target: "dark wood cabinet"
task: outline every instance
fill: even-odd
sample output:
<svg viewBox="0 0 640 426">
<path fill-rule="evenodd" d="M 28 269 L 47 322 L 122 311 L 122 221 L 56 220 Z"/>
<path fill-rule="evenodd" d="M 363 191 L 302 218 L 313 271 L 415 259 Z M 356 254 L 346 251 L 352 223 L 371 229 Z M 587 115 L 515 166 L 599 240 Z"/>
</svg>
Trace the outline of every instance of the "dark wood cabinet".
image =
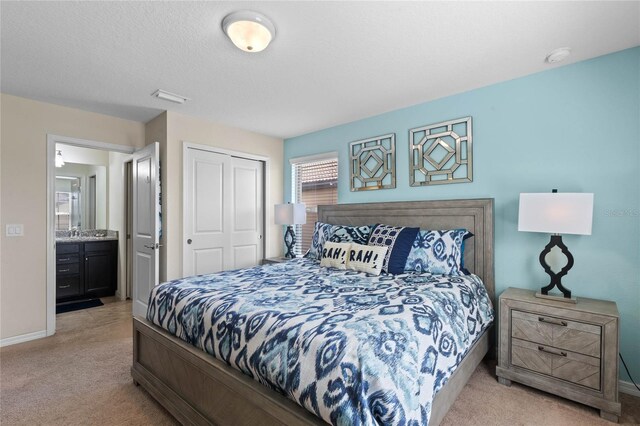
<svg viewBox="0 0 640 426">
<path fill-rule="evenodd" d="M 83 243 L 56 243 L 56 301 L 65 301 L 83 297 L 84 290 L 82 284 L 83 281 L 81 275 L 83 271 L 81 261 L 83 254 Z"/>
<path fill-rule="evenodd" d="M 71 276 L 62 276 L 58 275 L 56 279 L 56 283 L 57 291 L 56 295 L 57 301 L 65 300 L 78 297 L 82 295 L 83 293 L 81 286 L 80 276 L 76 274 L 77 275 Z"/>
<path fill-rule="evenodd" d="M 117 283 L 117 240 L 107 241 L 59 242 L 56 246 L 56 302 L 63 302 L 86 298 L 93 298 L 111 296 L 115 294 Z"/>
</svg>

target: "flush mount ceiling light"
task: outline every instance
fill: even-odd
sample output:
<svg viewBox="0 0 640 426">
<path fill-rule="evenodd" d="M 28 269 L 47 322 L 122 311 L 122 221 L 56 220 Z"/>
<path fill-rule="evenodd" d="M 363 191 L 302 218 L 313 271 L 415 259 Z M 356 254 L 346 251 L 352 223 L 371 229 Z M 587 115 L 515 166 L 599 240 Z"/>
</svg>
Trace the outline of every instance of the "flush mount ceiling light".
<svg viewBox="0 0 640 426">
<path fill-rule="evenodd" d="M 169 101 L 176 103 L 182 104 L 188 100 L 190 100 L 189 98 L 159 89 L 154 92 L 150 95 L 157 98 Z"/>
<path fill-rule="evenodd" d="M 275 37 L 275 28 L 272 22 L 265 16 L 257 12 L 245 10 L 232 13 L 225 17 L 222 22 L 222 29 L 236 47 L 246 52 L 254 53 L 264 50 Z"/>
<path fill-rule="evenodd" d="M 55 163 L 55 167 L 59 168 L 64 166 L 65 164 L 65 162 L 64 162 L 61 150 L 56 150 Z"/>
<path fill-rule="evenodd" d="M 571 51 L 571 49 L 567 47 L 563 47 L 554 50 L 551 52 L 549 54 L 546 58 L 546 62 L 551 63 L 555 63 L 563 61 L 566 58 L 570 55 Z"/>
</svg>

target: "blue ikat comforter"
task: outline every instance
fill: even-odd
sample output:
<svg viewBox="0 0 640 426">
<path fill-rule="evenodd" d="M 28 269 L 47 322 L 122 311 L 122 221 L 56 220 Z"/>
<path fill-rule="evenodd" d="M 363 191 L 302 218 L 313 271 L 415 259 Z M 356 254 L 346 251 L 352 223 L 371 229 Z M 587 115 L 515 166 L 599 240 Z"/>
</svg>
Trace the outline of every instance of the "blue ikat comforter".
<svg viewBox="0 0 640 426">
<path fill-rule="evenodd" d="M 373 276 L 353 271 L 319 267 L 318 260 L 296 259 L 284 263 L 186 278 L 165 283 L 153 288 L 146 317 L 153 323 L 267 386 L 285 395 L 324 420 L 335 425 L 428 425 L 434 395 L 442 387 L 473 344 L 492 323 L 494 314 L 490 299 L 480 279 L 475 276 L 440 276 L 425 274 L 413 274 Z"/>
</svg>

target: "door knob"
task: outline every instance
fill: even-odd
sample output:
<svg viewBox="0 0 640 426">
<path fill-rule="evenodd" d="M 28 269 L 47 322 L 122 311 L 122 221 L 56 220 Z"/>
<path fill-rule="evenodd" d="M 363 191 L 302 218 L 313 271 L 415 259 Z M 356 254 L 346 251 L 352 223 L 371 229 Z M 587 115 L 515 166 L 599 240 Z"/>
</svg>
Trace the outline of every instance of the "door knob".
<svg viewBox="0 0 640 426">
<path fill-rule="evenodd" d="M 155 250 L 155 246 L 153 245 L 144 245 L 144 247 L 150 249 Z"/>
<path fill-rule="evenodd" d="M 187 239 L 187 244 L 191 244 L 192 243 L 192 239 Z"/>
</svg>

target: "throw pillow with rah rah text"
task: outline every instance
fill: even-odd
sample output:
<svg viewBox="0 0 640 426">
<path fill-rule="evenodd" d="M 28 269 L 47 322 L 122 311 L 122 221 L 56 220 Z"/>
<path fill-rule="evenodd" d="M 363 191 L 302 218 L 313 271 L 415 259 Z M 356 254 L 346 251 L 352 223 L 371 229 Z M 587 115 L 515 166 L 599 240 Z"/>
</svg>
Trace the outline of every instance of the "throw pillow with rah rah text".
<svg viewBox="0 0 640 426">
<path fill-rule="evenodd" d="M 369 273 L 374 275 L 378 275 L 382 272 L 384 260 L 387 253 L 388 247 L 363 245 L 357 244 L 352 244 L 349 253 L 347 260 L 347 268 L 355 270 Z"/>
<path fill-rule="evenodd" d="M 326 267 L 332 267 L 343 270 L 347 268 L 347 258 L 352 244 L 348 243 L 325 242 L 322 251 L 321 266 Z"/>
</svg>

